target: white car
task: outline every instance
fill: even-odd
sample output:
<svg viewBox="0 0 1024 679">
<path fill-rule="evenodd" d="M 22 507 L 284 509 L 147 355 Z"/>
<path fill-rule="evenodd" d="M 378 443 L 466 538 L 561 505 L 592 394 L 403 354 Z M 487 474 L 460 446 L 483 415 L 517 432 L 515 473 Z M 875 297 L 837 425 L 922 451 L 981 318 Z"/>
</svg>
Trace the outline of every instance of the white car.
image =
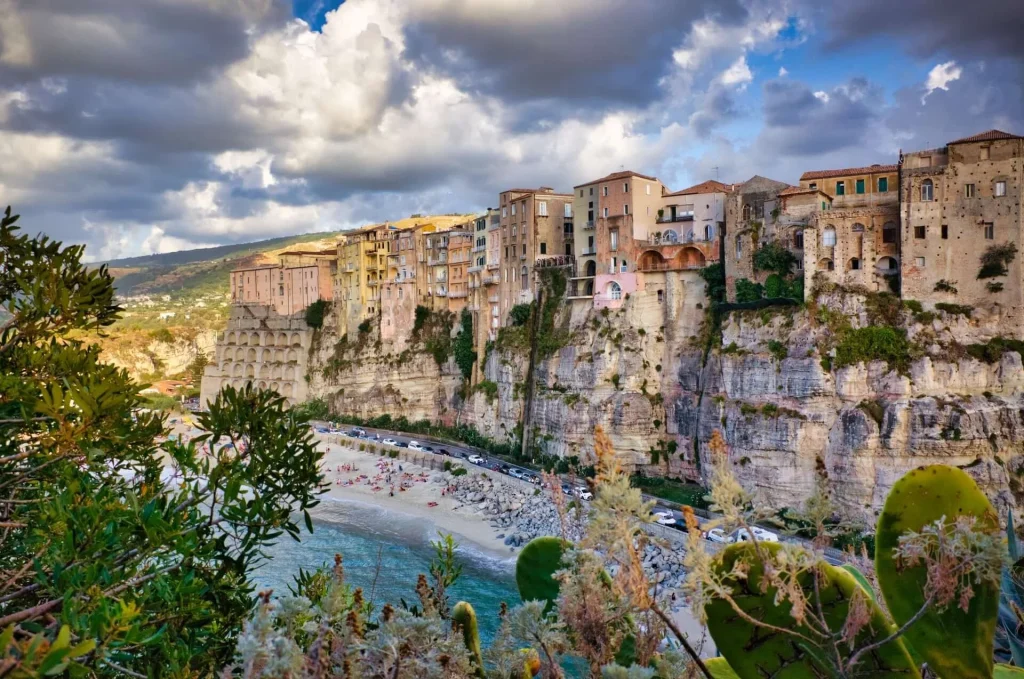
<svg viewBox="0 0 1024 679">
<path fill-rule="evenodd" d="M 765 542 L 779 542 L 778 535 L 764 529 L 754 526 L 751 530 L 758 541 Z M 746 529 L 742 528 L 735 531 L 731 537 L 733 542 L 743 542 L 752 541 Z"/>
<path fill-rule="evenodd" d="M 514 478 L 521 479 L 525 478 L 524 477 L 524 472 L 517 468 L 513 467 L 509 470 L 508 474 Z"/>
<path fill-rule="evenodd" d="M 391 438 L 385 438 L 382 442 L 383 445 L 393 446 L 397 446 L 397 441 Z"/>
<path fill-rule="evenodd" d="M 715 528 L 705 532 L 705 538 L 712 542 L 726 544 L 732 542 L 732 538 L 719 528 Z"/>
<path fill-rule="evenodd" d="M 582 486 L 578 486 L 575 490 L 576 494 L 580 499 L 584 500 L 589 501 L 593 499 L 593 495 L 588 488 Z"/>
<path fill-rule="evenodd" d="M 410 450 L 421 451 L 423 450 L 423 446 L 416 441 L 410 441 L 408 445 Z"/>
<path fill-rule="evenodd" d="M 672 526 L 676 524 L 676 520 L 669 511 L 656 511 L 651 513 L 657 524 L 668 526 Z"/>
<path fill-rule="evenodd" d="M 468 459 L 469 462 L 476 465 L 480 465 L 484 464 L 484 458 L 478 455 L 474 454 L 469 456 Z"/>
</svg>

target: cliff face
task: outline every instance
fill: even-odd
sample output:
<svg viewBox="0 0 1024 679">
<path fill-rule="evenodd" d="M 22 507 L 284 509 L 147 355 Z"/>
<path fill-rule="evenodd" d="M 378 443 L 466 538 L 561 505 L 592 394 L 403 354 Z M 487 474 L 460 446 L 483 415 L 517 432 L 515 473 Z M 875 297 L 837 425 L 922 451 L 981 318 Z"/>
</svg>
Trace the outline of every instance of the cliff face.
<svg viewBox="0 0 1024 679">
<path fill-rule="evenodd" d="M 1024 371 L 1019 353 L 1007 352 L 991 364 L 969 357 L 961 346 L 986 341 L 992 337 L 990 321 L 942 314 L 915 317 L 908 311 L 896 311 L 913 356 L 892 369 L 883 361 L 860 362 L 832 369 L 837 317 L 851 329 L 879 325 L 872 300 L 853 294 L 824 295 L 806 309 L 733 312 L 723 319 L 721 340 L 705 353 L 703 281 L 691 274 L 672 274 L 657 286 L 623 301 L 621 309 L 596 311 L 588 300 L 567 303 L 561 317 L 563 345 L 538 363 L 530 438 L 543 453 L 591 459 L 594 426 L 603 426 L 625 465 L 645 472 L 699 480 L 710 464 L 708 443 L 715 429 L 723 433 L 737 477 L 766 504 L 777 508 L 798 506 L 824 481 L 837 505 L 850 517 L 873 522 L 892 484 L 909 469 L 934 462 L 965 467 L 1003 511 L 1023 497 Z M 500 340 L 485 360 L 484 383 L 464 394 L 462 379 L 451 360 L 439 367 L 431 354 L 413 350 L 396 356 L 365 341 L 327 378 L 322 373 L 332 354 L 331 337 L 325 335 L 312 372 L 311 393 L 326 396 L 335 411 L 367 417 L 379 414 L 469 424 L 493 439 L 505 441 L 521 421 L 528 352 L 524 344 Z"/>
<path fill-rule="evenodd" d="M 120 337 L 101 342 L 102 356 L 105 362 L 127 370 L 133 379 L 140 380 L 147 375 L 161 375 L 168 376 L 182 374 L 200 354 L 212 359 L 218 334 L 213 330 L 190 332 L 187 336 L 176 336 L 170 341 L 152 339 L 147 336 L 131 337 Z"/>
</svg>

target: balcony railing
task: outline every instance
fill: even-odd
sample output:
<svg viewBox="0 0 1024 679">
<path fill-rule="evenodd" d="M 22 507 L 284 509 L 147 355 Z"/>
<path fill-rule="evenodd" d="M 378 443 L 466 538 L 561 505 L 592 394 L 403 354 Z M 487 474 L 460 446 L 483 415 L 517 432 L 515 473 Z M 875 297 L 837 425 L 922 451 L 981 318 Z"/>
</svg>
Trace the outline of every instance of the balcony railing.
<svg viewBox="0 0 1024 679">
<path fill-rule="evenodd" d="M 446 297 L 449 295 L 448 294 L 447 290 L 443 289 L 438 289 L 434 294 L 439 297 Z"/>
<path fill-rule="evenodd" d="M 707 261 L 703 262 L 689 262 L 680 264 L 672 262 L 641 264 L 638 270 L 642 272 L 660 272 L 671 271 L 694 270 L 699 270 L 707 266 Z"/>
<path fill-rule="evenodd" d="M 476 273 L 482 271 L 484 267 L 483 265 L 473 265 L 475 266 L 468 267 L 467 272 L 470 273 Z"/>
<path fill-rule="evenodd" d="M 595 222 L 593 221 L 587 221 L 582 228 L 584 230 L 591 230 L 595 228 Z"/>
<path fill-rule="evenodd" d="M 715 242 L 715 236 L 709 239 L 705 239 L 702 234 L 687 233 L 675 239 L 667 238 L 663 235 L 659 237 L 654 235 L 646 241 L 640 240 L 637 241 L 640 245 L 645 247 L 678 245 L 699 244 L 703 244 Z"/>
<path fill-rule="evenodd" d="M 482 245 L 477 245 L 472 248 L 472 252 L 475 253 L 484 252 L 486 249 L 486 244 Z"/>
<path fill-rule="evenodd" d="M 693 221 L 694 217 L 692 213 L 688 214 L 664 215 L 656 219 L 656 223 L 668 223 L 688 221 Z"/>
<path fill-rule="evenodd" d="M 498 303 L 500 300 L 500 296 L 497 294 L 493 294 L 488 296 L 488 302 L 494 304 Z"/>
<path fill-rule="evenodd" d="M 501 263 L 497 262 L 488 262 L 487 265 L 487 269 L 490 270 L 495 270 L 499 268 Z"/>
<path fill-rule="evenodd" d="M 582 249 L 581 256 L 596 255 L 596 247 L 587 247 Z"/>
<path fill-rule="evenodd" d="M 467 291 L 451 291 L 447 294 L 449 298 L 465 298 L 469 295 Z"/>
<path fill-rule="evenodd" d="M 500 284 L 501 280 L 499 275 L 495 274 L 495 275 L 488 276 L 483 279 L 483 285 L 495 285 Z"/>
</svg>

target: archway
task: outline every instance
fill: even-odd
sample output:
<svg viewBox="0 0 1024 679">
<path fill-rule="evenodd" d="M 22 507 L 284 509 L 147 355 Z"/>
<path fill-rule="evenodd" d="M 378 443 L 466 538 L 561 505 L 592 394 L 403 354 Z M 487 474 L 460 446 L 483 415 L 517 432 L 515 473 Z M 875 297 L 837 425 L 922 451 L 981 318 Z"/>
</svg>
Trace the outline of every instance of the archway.
<svg viewBox="0 0 1024 679">
<path fill-rule="evenodd" d="M 673 229 L 668 229 L 663 231 L 661 237 L 662 241 L 669 244 L 674 244 L 678 242 L 679 238 L 678 234 Z"/>
<path fill-rule="evenodd" d="M 606 287 L 606 294 L 609 299 L 614 300 L 620 300 L 622 296 L 621 288 L 618 283 L 614 281 L 609 281 Z"/>
<path fill-rule="evenodd" d="M 275 337 L 273 333 L 267 333 L 264 343 L 265 346 L 269 346 L 271 347 L 275 345 Z"/>
<path fill-rule="evenodd" d="M 279 346 L 288 346 L 288 335 L 282 332 L 278 334 L 276 345 Z"/>
<path fill-rule="evenodd" d="M 300 347 L 302 343 L 301 342 L 301 336 L 297 333 L 293 333 L 291 336 L 291 345 L 295 347 Z"/>
<path fill-rule="evenodd" d="M 846 267 L 846 271 L 856 271 L 861 269 L 861 260 L 855 257 L 848 260 Z"/>
<path fill-rule="evenodd" d="M 246 350 L 243 348 L 237 348 L 235 351 L 235 361 L 245 361 L 245 354 Z"/>
<path fill-rule="evenodd" d="M 821 270 L 834 271 L 834 263 L 832 259 L 826 258 L 821 258 L 818 263 L 818 269 Z"/>
<path fill-rule="evenodd" d="M 232 345 L 236 343 L 236 334 L 233 332 L 229 332 L 226 338 L 226 343 L 230 345 Z"/>
<path fill-rule="evenodd" d="M 295 368 L 289 365 L 284 371 L 284 380 L 295 380 Z"/>
<path fill-rule="evenodd" d="M 640 271 L 663 271 L 668 268 L 667 263 L 663 256 L 658 252 L 653 250 L 649 250 L 642 253 L 640 260 Z"/>
<path fill-rule="evenodd" d="M 240 332 L 238 338 L 238 344 L 244 346 L 249 344 L 249 338 L 248 333 Z"/>
<path fill-rule="evenodd" d="M 686 269 L 700 268 L 704 267 L 706 263 L 706 259 L 703 253 L 698 249 L 694 247 L 686 247 L 677 255 L 676 260 L 680 267 Z"/>
<path fill-rule="evenodd" d="M 293 392 L 293 386 L 289 383 L 287 383 L 282 386 L 281 395 L 285 397 L 291 397 Z"/>
<path fill-rule="evenodd" d="M 258 387 L 265 390 L 267 387 L 267 382 L 262 380 L 258 383 Z"/>
<path fill-rule="evenodd" d="M 233 377 L 244 377 L 244 365 L 241 363 L 235 363 L 232 374 Z"/>
<path fill-rule="evenodd" d="M 287 356 L 287 361 L 290 363 L 297 363 L 298 359 L 298 353 L 293 349 L 289 349 Z"/>
<path fill-rule="evenodd" d="M 271 383 L 270 387 L 273 391 L 278 392 L 280 391 L 280 383 L 276 381 L 275 381 Z"/>
<path fill-rule="evenodd" d="M 283 374 L 283 370 L 282 366 L 278 365 L 274 365 L 271 374 L 271 379 L 281 379 Z"/>
<path fill-rule="evenodd" d="M 592 277 L 596 276 L 596 261 L 592 259 L 586 262 L 585 269 L 585 277 Z"/>
<path fill-rule="evenodd" d="M 886 274 L 895 272 L 898 268 L 898 261 L 893 257 L 880 257 L 876 263 L 876 268 L 881 272 Z"/>
<path fill-rule="evenodd" d="M 275 350 L 274 360 L 277 362 L 284 362 L 286 359 L 287 352 L 282 349 Z"/>
<path fill-rule="evenodd" d="M 254 346 L 260 346 L 260 337 L 259 333 L 253 332 L 250 336 L 250 344 Z"/>
<path fill-rule="evenodd" d="M 247 365 L 245 369 L 245 378 L 255 378 L 255 369 L 253 365 Z"/>
<path fill-rule="evenodd" d="M 271 372 L 270 367 L 266 364 L 261 364 L 259 368 L 259 372 L 258 373 L 260 378 L 269 379 L 271 376 Z"/>
<path fill-rule="evenodd" d="M 251 348 L 247 351 L 246 357 L 246 361 L 251 362 L 255 362 L 257 359 L 257 353 L 255 349 Z"/>
</svg>

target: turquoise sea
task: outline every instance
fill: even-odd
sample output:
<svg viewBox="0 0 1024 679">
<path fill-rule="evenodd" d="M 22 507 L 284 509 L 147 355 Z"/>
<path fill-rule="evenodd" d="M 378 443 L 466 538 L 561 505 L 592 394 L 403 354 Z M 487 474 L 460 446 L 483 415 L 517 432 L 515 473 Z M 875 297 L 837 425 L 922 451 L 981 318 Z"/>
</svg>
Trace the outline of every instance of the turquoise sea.
<svg viewBox="0 0 1024 679">
<path fill-rule="evenodd" d="M 272 588 L 276 594 L 286 594 L 293 575 L 301 568 L 308 570 L 333 562 L 335 552 L 343 555 L 347 582 L 363 588 L 365 597 L 374 602 L 378 610 L 386 601 L 398 606 L 402 597 L 411 604 L 418 602 L 414 589 L 418 574 L 426 573 L 434 552 L 429 541 L 437 539 L 437 529 L 431 522 L 358 503 L 326 501 L 318 508 L 313 534 L 303 531 L 300 543 L 284 536 L 267 553 L 268 559 L 256 572 L 254 578 L 260 589 Z M 496 632 L 501 601 L 513 606 L 520 602 L 513 575 L 514 563 L 511 559 L 499 559 L 476 550 L 470 545 L 460 545 L 459 554 L 464 573 L 451 592 L 451 601 L 466 600 L 473 605 L 478 615 L 481 638 L 486 647 Z"/>
</svg>

